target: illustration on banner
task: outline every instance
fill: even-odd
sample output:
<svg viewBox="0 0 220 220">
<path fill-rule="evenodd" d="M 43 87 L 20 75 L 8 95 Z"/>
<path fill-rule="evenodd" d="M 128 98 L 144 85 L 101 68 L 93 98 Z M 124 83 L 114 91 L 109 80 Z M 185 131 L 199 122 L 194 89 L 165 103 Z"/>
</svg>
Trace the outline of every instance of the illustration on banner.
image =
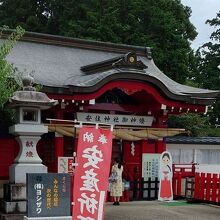
<svg viewBox="0 0 220 220">
<path fill-rule="evenodd" d="M 159 188 L 158 200 L 163 201 L 168 201 L 173 200 L 172 180 L 172 158 L 170 153 L 166 151 L 162 153 L 160 159 L 159 177 L 160 181 Z"/>
</svg>

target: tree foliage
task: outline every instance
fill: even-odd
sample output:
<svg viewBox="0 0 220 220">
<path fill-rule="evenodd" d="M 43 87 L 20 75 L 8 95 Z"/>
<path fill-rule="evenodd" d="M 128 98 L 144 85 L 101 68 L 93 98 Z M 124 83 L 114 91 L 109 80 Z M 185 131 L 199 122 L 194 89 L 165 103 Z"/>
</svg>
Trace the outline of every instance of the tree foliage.
<svg viewBox="0 0 220 220">
<path fill-rule="evenodd" d="M 13 27 L 20 25 L 29 31 L 34 31 L 52 34 L 62 35 L 72 37 L 127 44 L 153 47 L 154 59 L 158 66 L 169 76 L 177 82 L 184 83 L 190 78 L 195 70 L 194 59 L 194 55 L 190 47 L 190 40 L 193 40 L 197 34 L 194 27 L 189 20 L 191 13 L 191 8 L 182 5 L 180 0 L 86 0 L 42 0 L 38 1 L 32 0 L 3 0 L 0 9 L 0 25 L 7 25 Z"/>
<path fill-rule="evenodd" d="M 12 79 L 14 78 L 14 73 L 15 75 L 16 70 L 12 65 L 6 61 L 6 57 L 10 52 L 17 41 L 24 33 L 24 29 L 20 28 L 22 27 L 17 27 L 13 33 L 0 45 L 0 95 L 0 108 L 3 109 L 4 105 L 8 100 L 8 99 L 16 89 L 18 87 L 17 86 Z M 0 37 L 4 31 L 3 27 L 1 34 L 0 32 Z"/>
<path fill-rule="evenodd" d="M 193 113 L 187 113 L 189 114 L 184 114 L 180 115 L 170 116 L 168 122 L 169 127 L 174 128 L 183 128 L 187 131 L 189 136 L 219 136 L 220 134 L 220 129 L 217 131 L 210 128 L 209 123 L 208 117 Z"/>
<path fill-rule="evenodd" d="M 202 88 L 216 90 L 220 90 L 220 70 L 218 67 L 220 64 L 220 11 L 215 18 L 205 22 L 215 28 L 215 31 L 210 35 L 210 40 L 215 40 L 206 43 L 196 51 L 196 58 L 197 66 L 198 70 L 194 76 L 194 81 L 198 86 Z M 213 106 L 209 111 L 207 117 L 202 116 L 193 114 L 185 114 L 181 116 L 174 116 L 170 117 L 169 122 L 170 127 L 180 127 L 190 131 L 192 136 L 220 136 L 220 128 L 214 128 L 216 124 L 220 124 L 220 94 L 216 101 L 216 102 Z"/>
<path fill-rule="evenodd" d="M 48 19 L 48 12 L 47 7 L 49 10 L 47 1 L 43 0 L 35 1 L 37 0 L 3 0 L 1 1 L 0 10 L 0 25 L 6 25 L 10 27 L 11 28 L 15 28 L 18 26 L 20 26 L 26 30 L 38 32 L 42 32 L 46 31 Z"/>
<path fill-rule="evenodd" d="M 220 71 L 219 67 L 220 63 L 220 10 L 218 14 L 217 12 L 216 18 L 209 20 L 208 19 L 206 23 L 215 28 L 214 32 L 210 35 L 210 40 L 215 40 L 204 44 L 201 48 L 198 49 L 197 53 L 199 73 L 196 77 L 196 81 L 198 82 L 199 86 L 207 89 L 220 90 Z M 214 107 L 212 112 L 210 112 L 210 122 L 213 124 L 219 124 L 220 118 L 220 96 L 218 96 L 217 100 L 213 107 Z"/>
<path fill-rule="evenodd" d="M 1 44 L 0 45 L 0 131 L 4 131 L 7 130 L 8 125 L 12 123 L 14 116 L 13 112 L 6 107 L 5 108 L 5 103 L 7 102 L 9 98 L 18 88 L 18 86 L 13 79 L 18 77 L 18 70 L 17 70 L 9 63 L 6 60 L 7 55 L 9 54 L 15 44 L 21 37 L 24 33 L 24 29 L 20 28 L 22 27 L 17 27 L 7 39 Z M 0 39 L 4 32 L 7 28 L 2 28 L 0 32 Z"/>
</svg>

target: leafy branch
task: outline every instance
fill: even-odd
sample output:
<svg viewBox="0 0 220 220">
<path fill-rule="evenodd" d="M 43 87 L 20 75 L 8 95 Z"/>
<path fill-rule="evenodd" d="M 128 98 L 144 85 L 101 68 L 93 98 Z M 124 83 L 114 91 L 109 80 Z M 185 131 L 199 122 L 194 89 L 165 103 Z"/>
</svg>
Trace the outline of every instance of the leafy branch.
<svg viewBox="0 0 220 220">
<path fill-rule="evenodd" d="M 0 108 L 3 109 L 4 105 L 8 100 L 8 99 L 18 87 L 18 85 L 13 81 L 15 74 L 19 72 L 14 68 L 12 64 L 9 63 L 6 59 L 7 55 L 9 54 L 16 43 L 23 35 L 25 31 L 24 29 L 18 26 L 3 43 L 0 47 L 0 97 Z M 3 27 L 0 33 L 0 37 L 3 35 L 4 31 L 8 29 L 7 27 Z"/>
</svg>

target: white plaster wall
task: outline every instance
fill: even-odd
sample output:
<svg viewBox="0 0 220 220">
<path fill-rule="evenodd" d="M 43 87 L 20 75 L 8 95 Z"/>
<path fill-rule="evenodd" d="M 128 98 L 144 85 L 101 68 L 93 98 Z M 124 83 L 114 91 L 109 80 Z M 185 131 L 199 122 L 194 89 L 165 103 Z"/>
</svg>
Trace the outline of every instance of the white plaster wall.
<svg viewBox="0 0 220 220">
<path fill-rule="evenodd" d="M 206 164 L 210 164 L 214 165 L 216 164 L 220 164 L 220 145 L 214 145 L 196 144 L 167 144 L 166 146 L 168 151 L 170 152 L 173 158 L 173 162 L 177 164 L 183 164 L 181 163 L 188 164 L 193 163 Z"/>
<path fill-rule="evenodd" d="M 215 164 L 209 165 L 211 164 L 199 164 L 196 168 L 196 172 L 211 173 L 216 174 L 220 174 L 220 164 Z"/>
<path fill-rule="evenodd" d="M 197 162 L 201 159 L 199 153 L 200 155 L 201 150 L 209 150 L 214 153 L 213 158 L 217 152 L 220 151 L 220 145 L 208 145 L 202 144 L 204 145 L 198 144 L 167 144 L 167 150 L 171 152 L 171 155 L 178 161 L 173 163 L 180 163 L 181 159 L 185 159 L 182 157 L 186 157 L 185 161 L 189 160 L 193 160 L 193 162 Z M 220 174 L 220 163 L 216 163 L 210 164 L 211 162 L 211 160 L 209 164 L 203 163 L 198 164 L 196 167 L 196 172 L 200 172 L 216 174 Z M 177 167 L 186 167 L 186 165 L 180 165 Z M 217 156 L 220 154 L 216 155 Z"/>
</svg>

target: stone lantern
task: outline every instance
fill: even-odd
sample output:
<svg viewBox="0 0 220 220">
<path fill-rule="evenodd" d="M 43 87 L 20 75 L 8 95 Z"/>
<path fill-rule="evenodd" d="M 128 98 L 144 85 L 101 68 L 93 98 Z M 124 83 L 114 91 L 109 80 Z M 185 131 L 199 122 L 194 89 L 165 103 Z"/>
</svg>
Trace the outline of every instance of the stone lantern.
<svg viewBox="0 0 220 220">
<path fill-rule="evenodd" d="M 15 92 L 9 100 L 9 107 L 14 108 L 16 112 L 16 124 L 9 128 L 9 132 L 15 136 L 19 144 L 20 148 L 19 154 L 15 159 L 9 170 L 9 183 L 4 184 L 4 196 L 3 200 L 0 200 L 0 207 L 1 211 L 0 216 L 1 219 L 23 219 L 23 217 L 26 212 L 26 173 L 47 173 L 47 167 L 42 164 L 42 161 L 37 153 L 36 146 L 41 137 L 41 135 L 48 132 L 48 128 L 41 123 L 41 110 L 49 108 L 57 104 L 57 100 L 52 100 L 45 94 L 41 92 L 37 92 L 33 86 L 33 77 L 28 76 L 23 79 L 23 90 Z"/>
<path fill-rule="evenodd" d="M 16 136 L 16 139 L 20 145 L 20 149 L 19 153 L 14 162 L 10 167 L 9 174 L 9 179 L 10 183 L 26 183 L 26 173 L 47 173 L 47 167 L 42 164 L 42 161 L 37 153 L 36 146 L 41 137 L 41 135 L 48 132 L 48 127 L 42 124 L 41 123 L 41 110 L 49 108 L 57 104 L 56 100 L 49 99 L 49 97 L 44 93 L 35 91 L 35 88 L 31 85 L 33 85 L 33 77 L 27 76 L 22 79 L 23 85 L 23 90 L 15 92 L 13 96 L 9 100 L 9 107 L 16 109 L 16 124 L 10 127 L 9 130 L 10 133 Z"/>
</svg>

